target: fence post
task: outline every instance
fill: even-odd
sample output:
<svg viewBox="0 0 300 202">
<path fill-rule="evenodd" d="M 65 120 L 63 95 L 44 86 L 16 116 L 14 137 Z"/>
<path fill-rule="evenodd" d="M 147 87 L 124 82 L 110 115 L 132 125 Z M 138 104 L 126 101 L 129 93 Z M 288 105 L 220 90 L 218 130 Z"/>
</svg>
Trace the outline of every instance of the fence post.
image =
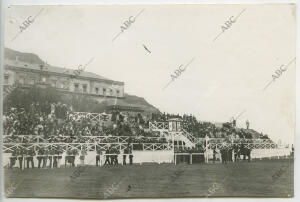
<svg viewBox="0 0 300 202">
<path fill-rule="evenodd" d="M 160 153 L 158 156 L 159 159 L 158 160 L 159 165 L 161 162 Z"/>
</svg>

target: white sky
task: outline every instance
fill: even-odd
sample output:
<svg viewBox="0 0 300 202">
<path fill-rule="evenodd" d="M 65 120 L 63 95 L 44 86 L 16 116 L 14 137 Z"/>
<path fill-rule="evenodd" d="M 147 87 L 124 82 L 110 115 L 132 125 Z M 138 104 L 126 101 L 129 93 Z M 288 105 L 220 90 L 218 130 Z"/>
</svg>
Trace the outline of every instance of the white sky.
<svg viewBox="0 0 300 202">
<path fill-rule="evenodd" d="M 272 75 L 277 68 L 290 62 L 296 55 L 296 27 L 295 8 L 292 4 L 276 5 L 170 5 L 92 6 L 12 6 L 6 10 L 5 41 L 5 46 L 19 51 L 35 53 L 52 65 L 71 68 L 75 68 L 80 64 L 84 64 L 94 57 L 93 62 L 85 69 L 111 79 L 125 82 L 125 92 L 143 97 L 150 103 L 157 107 L 162 111 L 179 114 L 193 114 L 200 120 L 216 122 L 224 122 L 246 110 L 244 114 L 238 119 L 238 126 L 245 127 L 245 120 L 250 120 L 250 127 L 260 132 L 266 133 L 275 141 L 281 138 L 283 142 L 293 143 L 295 129 L 295 62 L 290 65 L 287 71 L 264 91 L 261 90 L 272 80 Z M 195 59 L 176 81 L 172 82 L 165 90 L 161 90 L 171 79 L 170 75 L 182 64 L 187 64 L 194 56 Z M 43 7 L 44 9 L 32 24 L 13 41 L 10 40 L 19 32 L 19 25 L 26 19 L 37 14 Z M 213 39 L 221 32 L 221 26 L 232 16 L 237 16 L 243 9 L 247 9 L 228 30 L 227 30 L 213 43 Z M 120 27 L 124 21 L 140 12 L 145 9 L 132 25 L 113 42 L 114 36 L 120 32 Z M 143 47 L 144 43 L 152 53 L 150 55 Z"/>
</svg>

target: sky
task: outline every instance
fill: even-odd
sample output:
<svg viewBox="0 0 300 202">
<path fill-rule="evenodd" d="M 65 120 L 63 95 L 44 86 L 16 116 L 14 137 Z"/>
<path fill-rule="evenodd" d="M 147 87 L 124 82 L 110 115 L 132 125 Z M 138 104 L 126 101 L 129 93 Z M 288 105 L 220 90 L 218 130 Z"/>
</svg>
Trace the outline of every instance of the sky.
<svg viewBox="0 0 300 202">
<path fill-rule="evenodd" d="M 83 65 L 94 58 L 92 62 L 86 67 L 86 71 L 93 72 L 110 79 L 125 82 L 125 92 L 142 97 L 162 111 L 178 114 L 194 114 L 200 121 L 226 122 L 244 112 L 237 120 L 238 127 L 244 127 L 247 119 L 250 123 L 250 127 L 269 136 L 276 142 L 280 139 L 284 143 L 293 143 L 295 131 L 295 80 L 296 34 L 296 27 L 295 6 L 291 4 L 272 4 L 216 5 L 120 5 L 34 6 L 9 6 L 5 11 L 5 47 L 24 52 L 34 53 L 49 64 L 56 66 L 76 69 L 81 64 Z M 33 22 L 24 30 L 20 33 L 20 26 L 30 16 L 36 16 Z M 128 27 L 113 41 L 114 37 L 120 33 L 125 21 L 136 20 Z M 282 65 L 285 70 L 277 79 L 272 80 L 272 76 Z M 172 81 L 171 77 L 179 67 L 185 70 Z M 231 20 L 235 21 L 225 27 L 225 22 Z M 267 84 L 271 84 L 264 90 Z"/>
</svg>

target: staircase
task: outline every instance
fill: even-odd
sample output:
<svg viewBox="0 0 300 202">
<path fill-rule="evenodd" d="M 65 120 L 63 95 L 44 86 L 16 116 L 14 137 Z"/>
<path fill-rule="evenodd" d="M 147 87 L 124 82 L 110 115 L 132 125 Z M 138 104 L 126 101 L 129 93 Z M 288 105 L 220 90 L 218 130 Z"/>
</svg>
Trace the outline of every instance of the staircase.
<svg viewBox="0 0 300 202">
<path fill-rule="evenodd" d="M 149 129 L 153 131 L 160 132 L 161 136 L 163 136 L 168 140 L 173 140 L 174 137 L 174 141 L 180 141 L 185 142 L 185 146 L 190 148 L 195 146 L 198 142 L 198 138 L 195 138 L 194 136 L 183 129 L 180 130 L 182 131 L 169 131 L 169 126 L 167 122 L 150 122 L 149 125 Z"/>
<path fill-rule="evenodd" d="M 150 122 L 149 125 L 149 129 L 153 131 L 159 131 L 161 135 L 162 136 L 166 138 L 168 140 L 180 141 L 185 142 L 185 147 L 193 147 L 197 144 L 203 144 L 207 143 L 207 148 L 225 148 L 234 145 L 239 145 L 244 144 L 246 148 L 253 149 L 274 149 L 278 148 L 278 145 L 273 142 L 272 140 L 266 139 L 242 139 L 230 140 L 223 138 L 209 138 L 207 141 L 206 138 L 197 138 L 185 130 L 181 128 L 181 130 L 179 131 L 171 131 L 169 130 L 169 126 L 167 122 Z"/>
<path fill-rule="evenodd" d="M 18 86 L 14 84 L 12 85 L 3 85 L 3 98 L 7 98 L 5 97 L 10 94 L 10 93 Z"/>
</svg>

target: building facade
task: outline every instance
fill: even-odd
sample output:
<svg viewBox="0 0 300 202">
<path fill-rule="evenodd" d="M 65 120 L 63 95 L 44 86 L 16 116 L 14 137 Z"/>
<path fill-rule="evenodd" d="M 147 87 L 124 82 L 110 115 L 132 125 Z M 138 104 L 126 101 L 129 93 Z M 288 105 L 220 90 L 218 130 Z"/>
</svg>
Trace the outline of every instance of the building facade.
<svg viewBox="0 0 300 202">
<path fill-rule="evenodd" d="M 116 81 L 111 80 L 90 72 L 83 71 L 76 74 L 73 69 L 62 68 L 58 67 L 51 66 L 47 64 L 35 64 L 19 61 L 16 57 L 16 60 L 5 59 L 4 64 L 4 74 L 3 83 L 4 87 L 11 86 L 15 84 L 22 86 L 27 87 L 38 84 L 47 85 L 54 87 L 58 90 L 70 93 L 86 94 L 90 96 L 101 98 L 105 97 L 118 98 L 124 98 L 124 82 Z"/>
</svg>

